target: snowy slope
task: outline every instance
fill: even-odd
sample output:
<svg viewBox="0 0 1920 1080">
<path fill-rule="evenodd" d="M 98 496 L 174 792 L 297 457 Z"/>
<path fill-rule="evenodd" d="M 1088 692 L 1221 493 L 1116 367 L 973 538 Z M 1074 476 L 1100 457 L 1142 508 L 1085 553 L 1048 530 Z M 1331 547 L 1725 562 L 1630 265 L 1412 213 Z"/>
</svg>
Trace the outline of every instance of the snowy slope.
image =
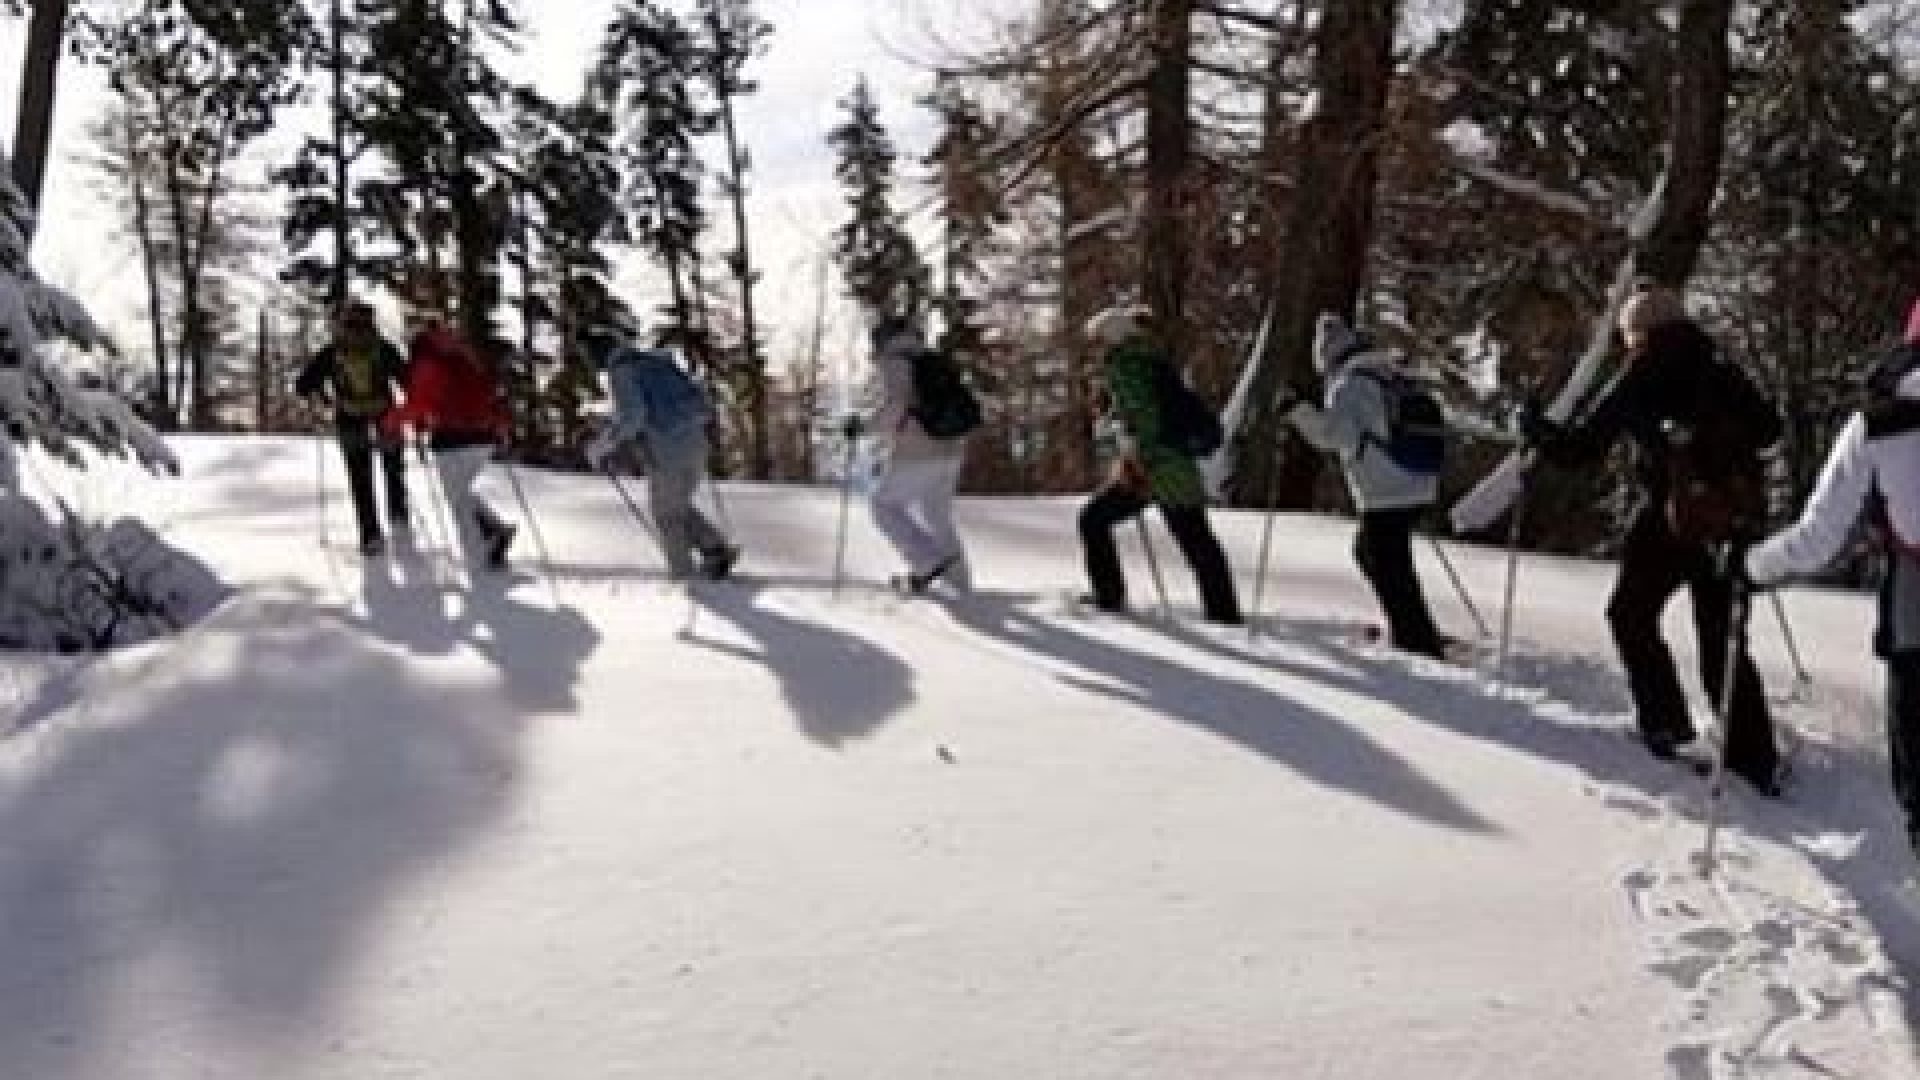
<svg viewBox="0 0 1920 1080">
<path fill-rule="evenodd" d="M 1702 782 L 1636 749 L 1600 617 L 1609 568 L 1570 560 L 1526 559 L 1511 687 L 1456 668 L 1406 662 L 1352 640 L 1370 606 L 1348 566 L 1349 525 L 1329 518 L 1283 518 L 1262 636 L 1070 613 L 1059 595 L 1077 581 L 1071 500 L 979 500 L 964 508 L 983 592 L 963 604 L 905 603 L 866 584 L 891 569 L 857 507 L 845 591 L 828 589 L 838 501 L 830 490 L 733 487 L 726 501 L 750 550 L 747 582 L 705 588 L 692 608 L 603 480 L 519 472 L 541 527 L 522 533 L 520 576 L 470 590 L 426 527 L 416 551 L 367 565 L 354 556 L 339 465 L 310 441 L 182 440 L 182 481 L 89 476 L 81 502 L 142 504 L 237 587 L 233 600 L 185 638 L 92 661 L 5 660 L 12 735 L 0 743 L 0 1076 L 43 1078 L 988 1078 L 1920 1077 L 1912 1033 L 1920 924 L 1881 762 L 1864 598 L 1795 592 L 1788 601 L 1815 682 L 1783 715 L 1801 732 L 1800 786 L 1779 805 L 1732 793 L 1719 876 L 1694 872 Z M 1501 592 L 1500 552 L 1450 548 L 1489 618 Z M 1774 622 L 1760 620 L 1757 651 L 1778 693 L 1795 689 Z M 1422 565 L 1444 622 L 1472 631 L 1428 551 Z M 1260 519 L 1224 521 L 1236 565 L 1250 574 Z M 1184 572 L 1159 532 L 1176 604 L 1191 612 Z"/>
</svg>

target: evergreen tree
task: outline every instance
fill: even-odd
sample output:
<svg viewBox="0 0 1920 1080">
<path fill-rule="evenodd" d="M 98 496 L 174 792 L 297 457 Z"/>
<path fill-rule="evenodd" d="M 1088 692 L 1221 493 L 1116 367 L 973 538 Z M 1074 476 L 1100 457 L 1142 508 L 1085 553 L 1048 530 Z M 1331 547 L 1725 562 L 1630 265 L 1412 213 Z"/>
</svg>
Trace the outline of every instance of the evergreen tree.
<svg viewBox="0 0 1920 1080">
<path fill-rule="evenodd" d="M 837 154 L 836 175 L 844 190 L 852 217 L 835 232 L 835 257 L 853 298 L 869 319 L 892 315 L 918 318 L 927 311 L 930 291 L 929 273 L 916 244 L 892 203 L 897 152 L 881 121 L 869 87 L 863 75 L 840 105 L 847 115 L 845 121 L 830 132 L 828 139 Z"/>
<path fill-rule="evenodd" d="M 758 277 L 752 257 L 747 204 L 747 176 L 751 161 L 738 135 L 735 100 L 759 89 L 744 73 L 748 64 L 764 52 L 773 27 L 755 14 L 751 0 L 697 0 L 695 16 L 702 69 L 714 100 L 714 112 L 724 144 L 725 162 L 720 185 L 732 209 L 735 244 L 724 260 L 739 292 L 740 342 L 732 368 L 739 373 L 749 432 L 748 471 L 753 479 L 770 479 L 772 471 L 767 370 L 754 293 Z"/>
<path fill-rule="evenodd" d="M 696 140 L 712 130 L 713 115 L 693 97 L 700 58 L 692 32 L 676 15 L 648 0 L 627 0 L 607 28 L 592 81 L 592 100 L 613 117 L 617 158 L 625 173 L 623 192 L 627 206 L 616 238 L 633 242 L 660 259 L 667 272 L 671 296 L 667 341 L 683 348 L 700 370 L 713 378 L 714 359 L 701 266 L 701 243 L 709 224 L 702 200 L 703 169 L 695 147 Z"/>
</svg>

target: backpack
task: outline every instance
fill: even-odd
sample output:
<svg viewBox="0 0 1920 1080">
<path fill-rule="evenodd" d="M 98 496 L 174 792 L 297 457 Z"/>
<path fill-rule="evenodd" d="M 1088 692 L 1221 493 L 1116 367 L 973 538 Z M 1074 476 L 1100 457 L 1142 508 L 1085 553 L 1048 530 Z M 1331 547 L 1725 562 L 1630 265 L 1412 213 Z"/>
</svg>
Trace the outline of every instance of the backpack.
<svg viewBox="0 0 1920 1080">
<path fill-rule="evenodd" d="M 1668 526 L 1676 537 L 1711 546 L 1726 543 L 1738 537 L 1757 535 L 1764 527 L 1770 503 L 1761 452 L 1779 438 L 1778 420 L 1771 403 L 1742 368 L 1717 358 L 1707 370 L 1711 373 L 1697 395 L 1691 420 L 1670 421 L 1666 450 L 1668 489 L 1664 508 Z"/>
<path fill-rule="evenodd" d="M 637 350 L 648 359 L 637 370 L 638 386 L 646 411 L 650 436 L 671 437 L 694 429 L 705 424 L 710 411 L 706 393 L 665 350 Z"/>
<path fill-rule="evenodd" d="M 1163 445 L 1188 457 L 1205 458 L 1219 451 L 1224 443 L 1224 429 L 1217 416 L 1200 395 L 1187 384 L 1171 361 L 1162 355 L 1154 359 L 1154 388 L 1160 414 Z"/>
<path fill-rule="evenodd" d="M 959 365 L 947 353 L 931 348 L 919 348 L 910 353 L 908 358 L 913 390 L 913 403 L 909 411 L 926 435 L 936 439 L 954 439 L 970 433 L 982 424 L 982 410 L 978 400 L 968 385 Z"/>
<path fill-rule="evenodd" d="M 1387 438 L 1373 441 L 1399 468 L 1418 476 L 1437 477 L 1443 471 L 1448 447 L 1448 424 L 1444 407 L 1425 381 L 1407 373 L 1369 368 L 1352 368 L 1351 375 L 1368 379 L 1380 387 L 1385 400 L 1388 425 Z"/>
</svg>

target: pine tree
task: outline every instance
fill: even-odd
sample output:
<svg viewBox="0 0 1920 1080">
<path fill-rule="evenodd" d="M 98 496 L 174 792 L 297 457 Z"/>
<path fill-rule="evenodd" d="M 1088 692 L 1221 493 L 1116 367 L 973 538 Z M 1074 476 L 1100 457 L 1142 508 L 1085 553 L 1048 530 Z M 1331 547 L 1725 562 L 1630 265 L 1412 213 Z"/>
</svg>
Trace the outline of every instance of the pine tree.
<svg viewBox="0 0 1920 1080">
<path fill-rule="evenodd" d="M 714 376 L 714 361 L 701 264 L 701 243 L 709 224 L 702 200 L 703 171 L 695 141 L 712 130 L 713 116 L 693 97 L 699 57 L 691 30 L 676 15 L 648 0 L 627 0 L 607 28 L 592 81 L 594 103 L 612 116 L 615 127 L 614 147 L 623 171 L 627 208 L 620 222 L 620 239 L 629 240 L 658 257 L 666 268 L 671 294 L 667 341 L 684 349 L 701 372 Z"/>
<path fill-rule="evenodd" d="M 747 175 L 751 160 L 740 140 L 736 119 L 736 99 L 757 92 L 758 86 L 744 75 L 748 64 L 764 52 L 773 27 L 755 14 L 751 0 L 697 0 L 695 15 L 702 69 L 714 101 L 714 113 L 724 145 L 725 161 L 720 184 L 733 212 L 734 244 L 724 260 L 739 292 L 740 342 L 733 367 L 740 375 L 749 431 L 748 472 L 753 479 L 768 480 L 772 474 L 768 376 L 754 292 L 758 274 L 754 267 L 749 231 Z"/>
<path fill-rule="evenodd" d="M 892 203 L 897 152 L 881 121 L 868 84 L 863 75 L 841 104 L 847 119 L 831 131 L 827 139 L 838 155 L 836 175 L 845 193 L 852 217 L 835 232 L 835 257 L 854 300 L 870 320 L 885 316 L 921 317 L 929 307 L 929 273 L 915 242 Z"/>
</svg>

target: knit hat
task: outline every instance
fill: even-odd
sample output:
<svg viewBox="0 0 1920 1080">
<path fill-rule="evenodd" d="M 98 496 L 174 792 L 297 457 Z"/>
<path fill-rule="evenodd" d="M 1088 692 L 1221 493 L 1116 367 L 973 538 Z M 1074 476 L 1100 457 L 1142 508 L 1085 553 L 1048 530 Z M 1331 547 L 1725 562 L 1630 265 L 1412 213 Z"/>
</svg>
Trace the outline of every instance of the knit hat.
<svg viewBox="0 0 1920 1080">
<path fill-rule="evenodd" d="M 1904 339 L 1907 343 L 1920 344 L 1920 297 L 1917 297 L 1910 310 L 1905 328 Z"/>
<path fill-rule="evenodd" d="M 1617 324 L 1621 333 L 1643 337 L 1657 327 L 1684 320 L 1686 316 L 1684 305 L 1677 294 L 1664 286 L 1648 285 L 1634 293 L 1621 308 Z"/>
<path fill-rule="evenodd" d="M 1098 313 L 1088 320 L 1084 330 L 1088 339 L 1101 345 L 1109 347 L 1115 346 L 1140 333 L 1145 309 L 1137 305 L 1116 305 Z"/>
<path fill-rule="evenodd" d="M 1371 347 L 1371 342 L 1363 335 L 1351 328 L 1340 314 L 1324 311 L 1317 320 L 1313 348 L 1313 359 L 1316 372 L 1325 377 L 1340 368 L 1351 355 Z"/>
</svg>

